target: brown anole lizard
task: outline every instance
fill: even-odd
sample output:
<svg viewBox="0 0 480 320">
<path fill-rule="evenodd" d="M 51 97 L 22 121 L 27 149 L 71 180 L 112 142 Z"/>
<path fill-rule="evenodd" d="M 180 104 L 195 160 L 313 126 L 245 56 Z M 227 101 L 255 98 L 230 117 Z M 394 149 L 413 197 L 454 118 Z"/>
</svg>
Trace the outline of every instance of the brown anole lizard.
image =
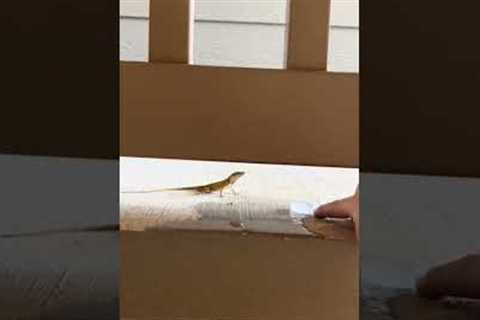
<svg viewBox="0 0 480 320">
<path fill-rule="evenodd" d="M 152 193 L 168 191 L 191 191 L 197 193 L 203 194 L 207 194 L 219 191 L 222 198 L 223 194 L 223 190 L 228 187 L 232 187 L 233 185 L 237 180 L 245 174 L 244 172 L 233 172 L 230 176 L 223 180 L 204 185 L 190 187 L 172 188 L 162 189 L 158 189 L 139 191 L 125 191 L 120 193 Z M 235 195 L 236 193 L 233 188 L 232 189 L 232 191 Z"/>
</svg>

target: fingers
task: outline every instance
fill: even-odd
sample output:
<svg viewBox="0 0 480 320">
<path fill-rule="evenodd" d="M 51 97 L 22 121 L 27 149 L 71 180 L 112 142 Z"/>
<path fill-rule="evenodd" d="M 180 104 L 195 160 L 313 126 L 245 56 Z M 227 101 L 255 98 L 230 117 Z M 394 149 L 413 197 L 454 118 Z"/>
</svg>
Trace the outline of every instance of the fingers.
<svg viewBox="0 0 480 320">
<path fill-rule="evenodd" d="M 321 206 L 315 210 L 315 216 L 321 218 L 329 217 L 336 218 L 349 218 L 350 214 L 348 210 L 348 206 L 344 205 L 346 204 L 340 200 L 339 201 L 335 201 L 322 206 Z"/>
<path fill-rule="evenodd" d="M 319 218 L 331 217 L 332 218 L 353 218 L 356 210 L 354 200 L 352 197 L 344 199 L 335 201 L 319 207 L 315 210 L 314 215 Z"/>
<path fill-rule="evenodd" d="M 353 196 L 326 204 L 316 209 L 314 213 L 314 217 L 321 218 L 352 218 L 354 224 L 357 240 L 360 240 L 359 210 L 359 203 L 358 190 Z"/>
</svg>

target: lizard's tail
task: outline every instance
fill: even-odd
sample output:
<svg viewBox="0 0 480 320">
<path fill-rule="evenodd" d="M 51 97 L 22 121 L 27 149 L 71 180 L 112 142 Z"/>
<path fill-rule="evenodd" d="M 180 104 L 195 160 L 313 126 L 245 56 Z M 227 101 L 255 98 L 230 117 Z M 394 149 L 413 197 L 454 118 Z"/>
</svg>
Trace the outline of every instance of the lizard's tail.
<svg viewBox="0 0 480 320">
<path fill-rule="evenodd" d="M 194 188 L 187 187 L 185 188 L 171 188 L 155 189 L 149 190 L 129 191 L 122 191 L 119 193 L 126 194 L 142 194 L 155 193 L 173 191 L 186 191 L 195 193 L 199 192 Z"/>
<path fill-rule="evenodd" d="M 156 193 L 161 192 L 175 190 L 173 189 L 155 189 L 151 190 L 147 190 L 131 191 L 122 191 L 119 193 L 126 194 L 139 194 L 152 193 Z"/>
</svg>

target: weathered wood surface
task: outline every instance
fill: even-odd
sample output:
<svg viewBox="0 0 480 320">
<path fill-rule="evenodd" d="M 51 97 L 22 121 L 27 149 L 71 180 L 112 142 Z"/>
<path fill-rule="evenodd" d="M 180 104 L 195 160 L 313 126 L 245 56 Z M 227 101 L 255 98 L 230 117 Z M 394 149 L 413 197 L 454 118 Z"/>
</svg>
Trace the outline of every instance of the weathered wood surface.
<svg viewBox="0 0 480 320">
<path fill-rule="evenodd" d="M 128 158 L 121 158 L 121 190 L 126 191 L 146 190 L 198 185 L 225 178 L 234 171 L 243 171 L 247 173 L 234 184 L 236 195 L 227 191 L 222 198 L 218 193 L 202 195 L 194 195 L 185 191 L 170 191 L 142 194 L 121 194 L 121 230 L 137 231 L 167 229 L 218 230 L 227 231 L 268 233 L 326 237 L 331 238 L 352 239 L 353 233 L 351 228 L 314 219 L 310 219 L 304 222 L 301 218 L 291 217 L 289 204 L 293 201 L 306 201 L 316 205 L 350 195 L 355 188 L 358 181 L 358 172 L 354 169 L 268 165 L 237 163 Z"/>
</svg>

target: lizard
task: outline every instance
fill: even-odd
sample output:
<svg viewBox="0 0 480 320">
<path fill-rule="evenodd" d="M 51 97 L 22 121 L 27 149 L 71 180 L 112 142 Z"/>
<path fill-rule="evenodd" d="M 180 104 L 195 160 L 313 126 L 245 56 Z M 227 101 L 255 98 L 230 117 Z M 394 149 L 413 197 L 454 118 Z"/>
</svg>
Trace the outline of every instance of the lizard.
<svg viewBox="0 0 480 320">
<path fill-rule="evenodd" d="M 233 173 L 225 179 L 204 185 L 195 186 L 191 187 L 169 188 L 163 189 L 157 189 L 141 191 L 125 191 L 120 193 L 153 193 L 167 191 L 191 191 L 197 193 L 203 194 L 207 194 L 219 191 L 222 198 L 223 192 L 227 187 L 232 187 L 232 191 L 235 195 L 236 193 L 233 188 L 233 184 L 241 177 L 246 173 L 244 172 L 238 171 Z"/>
</svg>

